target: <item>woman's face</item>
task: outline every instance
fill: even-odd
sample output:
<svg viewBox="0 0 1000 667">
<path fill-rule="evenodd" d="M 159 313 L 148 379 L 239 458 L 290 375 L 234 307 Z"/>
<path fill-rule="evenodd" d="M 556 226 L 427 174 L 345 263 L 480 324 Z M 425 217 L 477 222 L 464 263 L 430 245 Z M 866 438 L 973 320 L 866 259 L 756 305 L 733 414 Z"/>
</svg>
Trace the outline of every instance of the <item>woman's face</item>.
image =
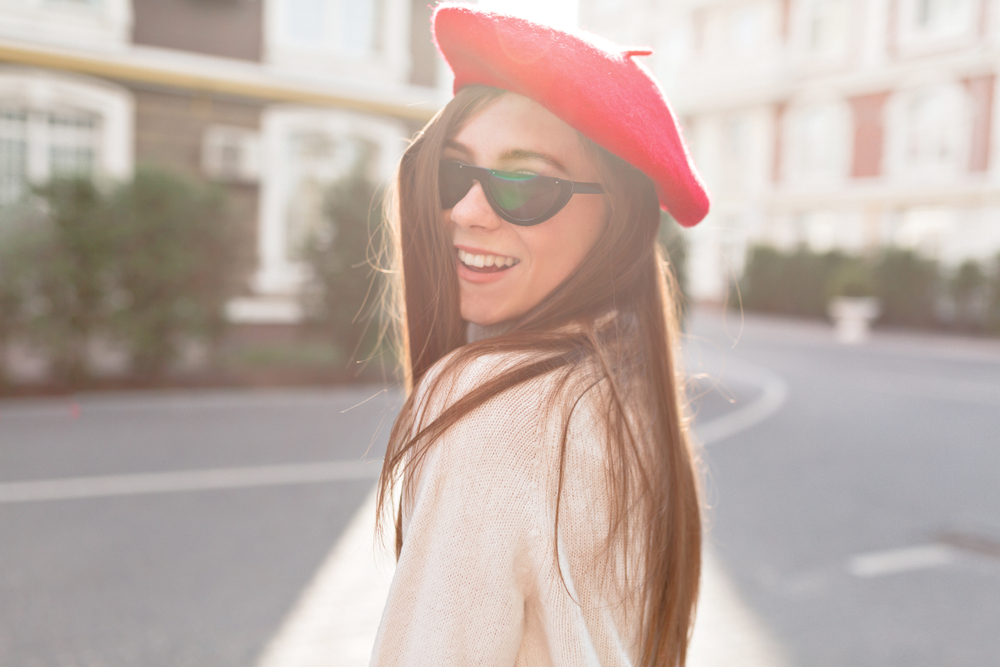
<svg viewBox="0 0 1000 667">
<path fill-rule="evenodd" d="M 594 245 L 607 221 L 606 197 L 598 194 L 575 194 L 555 216 L 535 226 L 517 226 L 499 218 L 488 203 L 480 183 L 475 181 L 470 191 L 455 206 L 442 212 L 442 219 L 452 237 L 459 281 L 462 319 L 483 326 L 518 318 L 540 302 L 574 271 Z M 586 182 L 598 182 L 598 174 L 575 130 L 536 102 L 517 94 L 507 93 L 471 119 L 445 146 L 442 158 L 508 172 L 522 172 Z"/>
</svg>

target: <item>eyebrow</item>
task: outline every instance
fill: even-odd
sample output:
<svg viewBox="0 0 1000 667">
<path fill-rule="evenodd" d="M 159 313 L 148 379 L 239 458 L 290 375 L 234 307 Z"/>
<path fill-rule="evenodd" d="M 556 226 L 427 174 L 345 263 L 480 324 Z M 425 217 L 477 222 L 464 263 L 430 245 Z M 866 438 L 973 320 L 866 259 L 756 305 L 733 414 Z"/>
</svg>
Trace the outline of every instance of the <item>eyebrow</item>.
<svg viewBox="0 0 1000 667">
<path fill-rule="evenodd" d="M 569 173 L 564 164 L 555 157 L 550 154 L 541 152 L 515 148 L 504 151 L 500 156 L 500 161 L 517 160 L 539 160 L 544 162 L 559 170 L 564 174 Z M 446 140 L 445 147 L 460 151 L 471 157 L 472 153 L 466 146 L 454 140 Z"/>
</svg>

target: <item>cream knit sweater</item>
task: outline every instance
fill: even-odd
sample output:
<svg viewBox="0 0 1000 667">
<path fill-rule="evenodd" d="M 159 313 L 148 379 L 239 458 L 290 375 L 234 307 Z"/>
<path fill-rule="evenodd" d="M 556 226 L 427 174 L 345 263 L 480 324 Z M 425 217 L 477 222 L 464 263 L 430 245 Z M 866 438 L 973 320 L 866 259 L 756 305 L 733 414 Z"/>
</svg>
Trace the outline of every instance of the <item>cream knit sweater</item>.
<svg viewBox="0 0 1000 667">
<path fill-rule="evenodd" d="M 620 575 L 606 576 L 596 557 L 606 538 L 607 516 L 604 431 L 597 414 L 599 385 L 588 391 L 575 406 L 565 407 L 567 396 L 578 396 L 580 383 L 559 384 L 554 372 L 508 390 L 461 419 L 432 445 L 419 472 L 412 503 L 404 504 L 403 545 L 378 633 L 371 664 L 378 667 L 488 665 L 526 667 L 626 666 L 635 663 L 638 615 L 612 591 L 619 590 Z M 514 360 L 497 355 L 481 357 L 443 379 L 442 388 L 429 399 L 419 391 L 416 400 L 427 424 L 460 396 L 509 367 Z M 571 413 L 559 524 L 557 565 L 554 530 L 561 432 L 568 409 Z M 440 362 L 428 375 L 440 373 Z"/>
</svg>

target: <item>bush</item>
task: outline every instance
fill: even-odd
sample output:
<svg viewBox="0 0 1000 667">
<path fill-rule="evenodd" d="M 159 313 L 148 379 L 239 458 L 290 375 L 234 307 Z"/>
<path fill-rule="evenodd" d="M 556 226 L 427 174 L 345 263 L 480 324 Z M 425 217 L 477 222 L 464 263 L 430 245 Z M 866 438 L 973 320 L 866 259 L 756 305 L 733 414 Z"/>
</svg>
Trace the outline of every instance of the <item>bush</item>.
<svg viewBox="0 0 1000 667">
<path fill-rule="evenodd" d="M 852 258 L 844 261 L 832 274 L 828 282 L 827 291 L 828 300 L 837 297 L 870 297 L 875 295 L 876 291 L 875 281 L 869 263 L 859 258 Z"/>
<path fill-rule="evenodd" d="M 201 186 L 168 171 L 149 167 L 138 169 L 133 180 L 116 192 L 111 206 L 117 257 L 115 268 L 117 309 L 114 328 L 130 354 L 133 373 L 161 375 L 176 357 L 179 343 L 185 338 L 200 338 L 216 344 L 223 331 L 225 300 L 231 292 L 231 279 L 237 258 L 238 241 L 221 192 L 217 189 Z"/>
<path fill-rule="evenodd" d="M 97 336 L 123 344 L 130 357 L 133 373 L 159 375 L 173 362 L 182 339 L 201 338 L 213 341 L 219 338 L 224 324 L 223 309 L 234 271 L 238 245 L 221 194 L 160 169 L 140 168 L 133 179 L 108 196 L 86 178 L 57 179 L 35 190 L 32 200 L 4 210 L 0 218 L 0 354 L 13 335 L 26 332 L 50 360 L 50 376 L 58 382 L 79 383 L 92 375 L 88 366 L 89 343 Z"/>
<path fill-rule="evenodd" d="M 888 324 L 916 327 L 930 327 L 936 323 L 935 304 L 940 289 L 940 282 L 937 263 L 921 257 L 911 250 L 889 248 L 884 250 L 874 268 L 878 296 L 881 302 L 882 315 L 879 321 Z"/>
<path fill-rule="evenodd" d="M 689 283 L 687 274 L 688 254 L 688 248 L 687 239 L 678 224 L 669 214 L 661 211 L 661 222 L 658 234 L 658 240 L 663 250 L 669 266 L 674 275 L 681 300 L 682 309 L 686 309 L 686 304 L 689 298 Z"/>
<path fill-rule="evenodd" d="M 994 333 L 1000 333 L 1000 254 L 997 254 L 994 259 L 987 280 L 987 301 L 985 318 L 985 325 L 987 330 Z"/>
<path fill-rule="evenodd" d="M 34 217 L 29 206 L 19 204 L 0 210 L 0 388 L 9 383 L 9 373 L 6 365 L 8 348 L 14 338 L 27 333 L 29 318 L 28 312 L 34 283 L 33 276 L 39 265 L 42 229 L 37 224 L 31 224 Z"/>
<path fill-rule="evenodd" d="M 782 314 L 821 318 L 825 316 L 831 290 L 831 279 L 849 262 L 846 256 L 838 252 L 818 254 L 801 247 L 790 253 L 784 253 L 772 247 L 758 245 L 750 248 L 740 289 L 743 304 L 747 309 Z"/>
<path fill-rule="evenodd" d="M 371 153 L 363 150 L 352 172 L 329 187 L 325 195 L 323 227 L 314 231 L 303 253 L 313 272 L 315 292 L 307 296 L 307 310 L 326 331 L 330 341 L 344 358 L 357 358 L 366 355 L 376 345 L 377 327 L 370 326 L 380 289 L 370 260 L 371 230 L 382 221 L 381 194 L 365 173 Z"/>
<path fill-rule="evenodd" d="M 977 330 L 985 327 L 988 307 L 988 277 L 979 264 L 973 260 L 967 260 L 960 265 L 949 282 L 950 294 L 954 304 L 954 323 L 960 330 Z"/>
<path fill-rule="evenodd" d="M 751 310 L 818 318 L 825 317 L 829 300 L 835 296 L 875 296 L 880 299 L 882 311 L 880 322 L 895 325 L 917 327 L 932 327 L 940 324 L 936 307 L 943 296 L 942 281 L 937 264 L 909 250 L 886 248 L 874 257 L 849 256 L 836 251 L 819 254 L 802 247 L 792 252 L 783 252 L 770 246 L 755 246 L 750 249 L 741 286 L 743 305 Z M 959 276 L 953 284 L 953 295 L 959 310 L 972 308 L 971 304 L 979 298 L 981 279 L 969 265 L 959 270 Z"/>
<path fill-rule="evenodd" d="M 91 337 L 109 324 L 110 309 L 107 297 L 113 280 L 114 264 L 118 258 L 113 227 L 109 223 L 108 199 L 86 178 L 55 179 L 35 192 L 42 205 L 42 216 L 36 220 L 27 215 L 27 223 L 36 225 L 39 241 L 29 303 L 30 326 L 35 340 L 48 350 L 51 375 L 58 381 L 75 382 L 89 378 L 87 347 Z"/>
</svg>

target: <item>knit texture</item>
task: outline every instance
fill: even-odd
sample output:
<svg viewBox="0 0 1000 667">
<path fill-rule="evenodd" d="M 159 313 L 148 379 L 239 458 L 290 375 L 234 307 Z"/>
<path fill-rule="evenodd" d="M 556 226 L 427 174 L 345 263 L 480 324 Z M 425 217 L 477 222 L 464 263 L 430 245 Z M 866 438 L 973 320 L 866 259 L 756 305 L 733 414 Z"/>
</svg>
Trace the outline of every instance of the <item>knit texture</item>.
<svg viewBox="0 0 1000 667">
<path fill-rule="evenodd" d="M 644 172 L 655 184 L 661 205 L 683 226 L 692 226 L 704 218 L 709 208 L 709 197 L 684 143 L 676 119 L 658 83 L 644 66 L 634 60 L 635 56 L 650 55 L 649 49 L 623 49 L 590 33 L 564 31 L 505 14 L 483 10 L 470 4 L 442 4 L 435 9 L 432 21 L 435 42 L 455 75 L 454 91 L 475 83 L 511 91 L 534 100 L 596 143 Z"/>
<path fill-rule="evenodd" d="M 600 384 L 585 392 L 579 402 L 572 401 L 590 381 L 561 383 L 555 372 L 505 391 L 462 418 L 433 443 L 418 472 L 411 502 L 404 503 L 403 545 L 377 637 L 371 664 L 378 667 L 498 665 L 524 667 L 626 666 L 634 663 L 639 620 L 634 608 L 622 601 L 620 567 L 606 570 L 598 556 L 606 538 L 608 510 L 606 494 L 604 429 L 598 416 Z M 415 399 L 425 425 L 461 396 L 511 366 L 517 359 L 488 354 L 443 378 L 441 389 L 429 398 L 422 390 L 441 372 L 442 362 L 430 370 Z M 565 415 L 571 410 L 558 535 L 559 563 L 555 551 L 555 517 L 561 433 Z"/>
</svg>

